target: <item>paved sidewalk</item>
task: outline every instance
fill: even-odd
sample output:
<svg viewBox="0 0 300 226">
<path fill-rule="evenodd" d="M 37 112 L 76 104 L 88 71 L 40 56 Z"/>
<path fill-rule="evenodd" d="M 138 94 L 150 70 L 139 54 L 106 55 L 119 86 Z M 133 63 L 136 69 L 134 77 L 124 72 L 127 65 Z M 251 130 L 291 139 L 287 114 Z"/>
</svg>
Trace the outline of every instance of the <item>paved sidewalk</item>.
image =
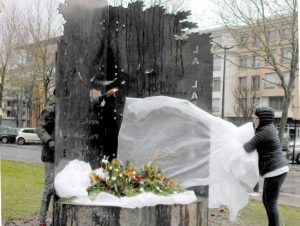
<svg viewBox="0 0 300 226">
<path fill-rule="evenodd" d="M 295 162 L 294 162 L 293 166 L 291 160 L 288 165 L 291 172 L 292 171 L 296 171 L 300 172 L 300 164 L 299 164 Z"/>
<path fill-rule="evenodd" d="M 300 185 L 300 164 L 294 162 L 293 166 L 290 160 L 288 165 L 290 170 L 286 179 L 281 189 L 280 195 L 278 201 L 279 204 L 287 205 L 296 207 L 300 207 L 300 189 L 299 191 Z M 251 197 L 250 195 L 250 199 L 258 201 L 262 201 L 263 178 L 260 178 L 260 192 L 259 190 L 260 196 L 256 197 Z M 250 190 L 249 193 L 251 192 Z"/>
</svg>

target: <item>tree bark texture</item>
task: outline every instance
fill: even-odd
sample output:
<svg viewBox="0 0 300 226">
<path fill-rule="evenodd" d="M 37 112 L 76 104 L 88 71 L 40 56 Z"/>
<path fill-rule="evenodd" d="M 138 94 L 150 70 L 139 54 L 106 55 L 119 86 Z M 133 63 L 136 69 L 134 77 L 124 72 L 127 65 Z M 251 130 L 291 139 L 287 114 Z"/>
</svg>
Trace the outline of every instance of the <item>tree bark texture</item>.
<svg viewBox="0 0 300 226">
<path fill-rule="evenodd" d="M 118 207 L 102 206 L 83 206 L 64 204 L 56 203 L 56 208 L 58 212 L 56 222 L 61 226 L 128 226 L 193 226 L 203 226 L 207 225 L 207 216 L 208 212 L 207 207 L 207 199 L 200 200 L 187 205 L 158 205 L 151 207 L 138 208 L 132 209 Z"/>
</svg>

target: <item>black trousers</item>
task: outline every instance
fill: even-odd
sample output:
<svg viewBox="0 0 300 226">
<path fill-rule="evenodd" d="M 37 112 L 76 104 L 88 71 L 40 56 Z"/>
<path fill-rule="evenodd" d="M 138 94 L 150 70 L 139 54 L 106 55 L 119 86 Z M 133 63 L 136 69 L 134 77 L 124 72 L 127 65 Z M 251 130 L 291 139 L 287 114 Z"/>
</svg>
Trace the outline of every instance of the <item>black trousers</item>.
<svg viewBox="0 0 300 226">
<path fill-rule="evenodd" d="M 283 173 L 283 174 L 273 177 L 265 178 L 264 180 L 263 195 L 262 200 L 266 210 L 268 218 L 269 224 L 267 225 L 272 226 L 280 226 L 280 218 L 277 203 L 280 191 L 280 189 L 287 175 L 287 173 Z"/>
</svg>

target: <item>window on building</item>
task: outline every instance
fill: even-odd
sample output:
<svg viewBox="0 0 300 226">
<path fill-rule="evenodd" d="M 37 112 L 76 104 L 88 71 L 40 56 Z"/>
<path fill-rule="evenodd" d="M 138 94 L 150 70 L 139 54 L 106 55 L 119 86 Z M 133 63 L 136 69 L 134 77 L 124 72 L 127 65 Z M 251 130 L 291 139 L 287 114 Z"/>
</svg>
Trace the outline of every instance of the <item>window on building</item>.
<svg viewBox="0 0 300 226">
<path fill-rule="evenodd" d="M 220 90 L 221 84 L 220 86 L 221 81 L 219 77 L 217 78 L 213 78 L 213 91 L 220 91 Z"/>
<path fill-rule="evenodd" d="M 238 101 L 238 110 L 241 115 L 246 110 L 247 106 L 246 98 L 239 98 Z"/>
<path fill-rule="evenodd" d="M 284 63 L 290 63 L 292 58 L 292 55 L 291 48 L 283 48 L 285 49 L 281 49 L 282 59 L 281 57 L 281 62 Z"/>
<path fill-rule="evenodd" d="M 248 36 L 247 35 L 244 35 L 240 36 L 240 48 L 245 48 L 247 44 L 248 38 Z"/>
<path fill-rule="evenodd" d="M 215 49 L 220 49 L 219 45 L 222 46 L 222 36 L 217 36 L 213 37 L 213 45 Z"/>
<path fill-rule="evenodd" d="M 267 31 L 267 39 L 269 42 L 273 42 L 276 41 L 276 29 L 274 28 L 269 28 Z"/>
<path fill-rule="evenodd" d="M 240 56 L 239 59 L 239 68 L 246 68 L 247 66 L 247 56 Z"/>
<path fill-rule="evenodd" d="M 239 77 L 238 80 L 239 87 L 238 85 L 239 90 L 245 90 L 247 87 L 247 77 Z"/>
<path fill-rule="evenodd" d="M 292 28 L 290 24 L 286 24 L 282 27 L 281 34 L 282 39 L 290 39 L 292 36 Z"/>
<path fill-rule="evenodd" d="M 283 72 L 285 84 L 288 84 L 290 79 L 290 71 L 285 71 L 287 72 Z"/>
<path fill-rule="evenodd" d="M 212 111 L 215 112 L 220 112 L 220 98 L 213 98 L 212 101 Z"/>
<path fill-rule="evenodd" d="M 265 88 L 275 88 L 275 73 L 266 73 L 265 76 Z"/>
<path fill-rule="evenodd" d="M 258 55 L 253 55 L 252 60 L 252 67 L 256 68 L 260 66 L 260 56 Z"/>
<path fill-rule="evenodd" d="M 213 70 L 216 71 L 220 71 L 221 70 L 221 66 L 222 58 L 220 57 L 215 57 L 213 60 Z"/>
<path fill-rule="evenodd" d="M 269 52 L 268 53 L 266 62 L 266 66 L 267 65 L 271 64 L 269 63 L 272 62 L 272 55 L 276 60 L 276 49 L 273 49 Z"/>
<path fill-rule="evenodd" d="M 251 98 L 252 102 L 252 105 L 255 106 L 259 105 L 260 101 L 260 97 L 253 97 L 255 98 Z M 254 109 L 253 109 L 254 111 L 256 110 Z"/>
<path fill-rule="evenodd" d="M 7 103 L 7 107 L 15 107 L 16 105 L 16 101 L 14 100 L 8 100 Z"/>
<path fill-rule="evenodd" d="M 254 37 L 254 41 L 255 45 L 259 46 L 260 45 L 262 44 L 261 40 L 259 36 L 260 35 L 255 35 Z"/>
<path fill-rule="evenodd" d="M 269 104 L 271 108 L 275 111 L 282 111 L 283 109 L 284 97 L 280 96 L 282 97 L 278 97 L 278 96 L 276 97 L 269 97 Z"/>
<path fill-rule="evenodd" d="M 15 117 L 15 111 L 14 110 L 12 111 L 8 110 L 10 111 L 6 111 L 6 116 L 9 117 Z"/>
<path fill-rule="evenodd" d="M 252 85 L 251 86 L 252 90 L 256 90 L 260 89 L 260 76 L 258 75 L 254 75 L 256 76 L 252 76 Z"/>
</svg>

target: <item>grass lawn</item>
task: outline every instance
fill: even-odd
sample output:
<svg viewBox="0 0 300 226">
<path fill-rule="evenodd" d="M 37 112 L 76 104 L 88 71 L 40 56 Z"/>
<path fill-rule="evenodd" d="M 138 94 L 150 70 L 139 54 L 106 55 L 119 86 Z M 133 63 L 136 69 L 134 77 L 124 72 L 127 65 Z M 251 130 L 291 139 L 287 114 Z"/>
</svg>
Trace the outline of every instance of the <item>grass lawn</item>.
<svg viewBox="0 0 300 226">
<path fill-rule="evenodd" d="M 36 165 L 5 160 L 1 160 L 1 175 L 2 221 L 6 221 L 10 219 L 16 219 L 25 218 L 28 216 L 38 213 L 43 189 L 44 172 L 43 165 Z M 238 217 L 243 223 L 239 224 L 236 222 L 228 225 L 240 225 L 263 226 L 267 225 L 267 218 L 263 203 L 255 201 L 250 201 L 245 208 L 243 208 Z M 281 222 L 283 226 L 293 226 L 300 225 L 300 208 L 292 207 L 283 205 L 279 205 L 279 209 L 281 217 Z M 224 225 L 224 219 L 228 220 L 228 212 L 227 215 L 220 219 L 220 224 L 214 224 L 217 225 Z"/>
<path fill-rule="evenodd" d="M 243 208 L 240 214 L 240 218 L 244 220 L 244 222 L 247 222 L 247 225 L 267 225 L 268 223 L 267 215 L 262 202 L 254 201 L 250 201 L 245 208 Z M 281 220 L 281 224 L 284 226 L 293 226 L 300 225 L 300 208 L 283 205 L 278 205 Z"/>
<path fill-rule="evenodd" d="M 39 212 L 39 209 L 43 190 L 44 170 L 43 165 L 36 165 L 6 160 L 1 160 L 1 182 L 2 216 L 2 221 L 10 219 L 16 219 L 20 218 Z"/>
</svg>

